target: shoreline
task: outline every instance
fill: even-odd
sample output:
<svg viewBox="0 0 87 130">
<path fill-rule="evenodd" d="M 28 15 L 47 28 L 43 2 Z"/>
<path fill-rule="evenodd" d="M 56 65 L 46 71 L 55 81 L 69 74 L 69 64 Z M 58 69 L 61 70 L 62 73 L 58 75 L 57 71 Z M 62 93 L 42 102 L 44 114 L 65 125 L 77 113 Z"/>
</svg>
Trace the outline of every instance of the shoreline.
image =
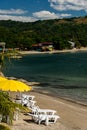
<svg viewBox="0 0 87 130">
<path fill-rule="evenodd" d="M 60 50 L 46 51 L 42 52 L 38 51 L 19 51 L 19 53 L 23 55 L 30 54 L 51 54 L 64 53 L 71 52 L 71 53 L 83 51 L 87 51 L 87 47 L 81 47 L 80 49 L 76 49 L 76 48 L 68 50 Z"/>
<path fill-rule="evenodd" d="M 83 106 L 87 106 L 87 102 L 85 102 L 71 98 L 72 97 L 65 97 L 57 95 L 54 94 L 56 93 L 51 93 L 47 90 L 43 91 L 45 90 L 39 89 L 38 84 L 39 86 L 40 82 L 29 82 L 26 80 L 22 79 L 18 79 L 18 80 L 23 82 L 30 86 L 32 86 L 34 92 L 43 94 L 49 96 L 62 99 L 70 102 L 78 104 Z M 35 88 L 35 86 L 36 86 L 36 87 Z"/>
<path fill-rule="evenodd" d="M 49 93 L 47 90 L 43 91 L 45 90 L 40 90 L 37 86 L 35 89 L 35 84 L 36 86 L 41 83 L 37 82 L 30 82 L 24 79 L 18 79 L 14 77 L 8 77 L 6 78 L 11 79 L 18 80 L 32 87 L 33 88 L 33 92 L 38 93 L 49 96 L 57 98 L 68 101 L 74 103 L 84 106 L 86 106 L 87 108 L 87 103 L 80 101 L 79 101 L 75 99 L 69 98 L 71 97 L 67 97 L 59 96 L 58 94 L 58 96 L 53 93 Z"/>
<path fill-rule="evenodd" d="M 57 96 L 53 94 L 47 93 L 45 91 L 45 93 L 41 91 L 35 90 L 33 90 L 33 92 L 38 93 L 49 96 L 59 99 L 67 101 L 73 103 L 87 107 L 87 103 L 79 101 L 75 99 L 73 99 L 69 97 L 65 98 L 67 97 Z"/>
</svg>

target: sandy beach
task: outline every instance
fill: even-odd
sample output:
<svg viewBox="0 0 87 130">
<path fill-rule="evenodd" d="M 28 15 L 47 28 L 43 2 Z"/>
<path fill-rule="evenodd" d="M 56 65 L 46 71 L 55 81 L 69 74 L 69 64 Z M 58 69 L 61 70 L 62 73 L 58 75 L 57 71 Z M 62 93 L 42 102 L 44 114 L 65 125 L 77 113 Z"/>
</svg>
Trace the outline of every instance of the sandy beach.
<svg viewBox="0 0 87 130">
<path fill-rule="evenodd" d="M 33 91 L 28 93 L 31 94 L 35 96 L 36 106 L 37 104 L 40 108 L 51 109 L 55 110 L 57 111 L 57 115 L 61 116 L 60 117 L 60 118 L 55 124 L 51 124 L 47 126 L 43 125 L 45 124 L 39 124 L 41 125 L 36 124 L 29 115 L 21 113 L 20 115 L 19 113 L 19 118 L 18 120 L 13 122 L 13 126 L 11 126 L 11 130 L 87 130 L 87 107 L 85 106 L 83 106 L 79 104 L 74 103 L 69 101 L 54 97 L 42 94 Z"/>
<path fill-rule="evenodd" d="M 28 54 L 47 54 L 45 53 L 50 54 L 54 53 L 52 54 L 59 53 L 71 52 L 71 53 L 79 51 L 87 51 L 87 47 L 82 47 L 79 49 L 75 48 L 67 50 L 66 49 L 64 50 L 60 50 L 46 51 L 42 52 L 38 51 L 33 51 L 35 50 L 29 51 L 19 51 L 19 53 L 23 55 Z"/>
</svg>

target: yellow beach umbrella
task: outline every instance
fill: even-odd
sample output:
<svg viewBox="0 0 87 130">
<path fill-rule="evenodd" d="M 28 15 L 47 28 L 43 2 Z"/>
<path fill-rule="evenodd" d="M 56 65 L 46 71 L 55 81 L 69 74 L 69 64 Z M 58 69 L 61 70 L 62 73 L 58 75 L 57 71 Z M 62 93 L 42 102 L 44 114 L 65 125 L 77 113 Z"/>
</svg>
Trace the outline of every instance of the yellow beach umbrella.
<svg viewBox="0 0 87 130">
<path fill-rule="evenodd" d="M 29 91 L 33 88 L 32 87 L 27 85 L 22 82 L 14 80 L 3 80 L 5 81 L 0 81 L 0 90 L 5 91 L 17 91 L 21 92 L 25 91 Z"/>
<path fill-rule="evenodd" d="M 0 81 L 9 80 L 7 78 L 3 77 L 0 76 Z"/>
</svg>

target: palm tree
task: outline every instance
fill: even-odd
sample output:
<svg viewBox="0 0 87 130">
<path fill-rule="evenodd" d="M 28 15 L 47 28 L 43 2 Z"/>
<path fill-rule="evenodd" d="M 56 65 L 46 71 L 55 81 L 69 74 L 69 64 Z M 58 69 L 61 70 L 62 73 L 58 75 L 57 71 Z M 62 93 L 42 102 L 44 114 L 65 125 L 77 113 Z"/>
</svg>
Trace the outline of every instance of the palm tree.
<svg viewBox="0 0 87 130">
<path fill-rule="evenodd" d="M 9 94 L 5 92 L 0 92 L 0 121 L 10 124 L 12 124 L 12 120 L 13 122 L 15 111 L 16 113 L 20 110 L 25 111 L 23 112 L 29 111 L 28 108 L 25 107 L 20 104 L 18 104 L 14 102 L 9 98 Z"/>
<path fill-rule="evenodd" d="M 11 130 L 9 127 L 4 125 L 0 124 L 0 130 Z"/>
<path fill-rule="evenodd" d="M 4 121 L 10 124 L 12 124 L 13 116 L 14 118 L 14 113 L 16 110 L 16 108 L 19 108 L 23 110 L 26 110 L 25 107 L 22 106 L 11 101 L 9 96 L 8 93 L 4 92 L 1 92 L 0 90 L 0 116 L 2 119 L 2 121 Z M 8 58 L 9 59 L 11 55 L 15 55 L 14 54 L 13 52 L 1 52 L 0 55 L 0 76 L 2 76 L 3 78 L 4 74 L 2 72 L 2 68 L 4 67 L 5 63 L 5 58 Z"/>
</svg>

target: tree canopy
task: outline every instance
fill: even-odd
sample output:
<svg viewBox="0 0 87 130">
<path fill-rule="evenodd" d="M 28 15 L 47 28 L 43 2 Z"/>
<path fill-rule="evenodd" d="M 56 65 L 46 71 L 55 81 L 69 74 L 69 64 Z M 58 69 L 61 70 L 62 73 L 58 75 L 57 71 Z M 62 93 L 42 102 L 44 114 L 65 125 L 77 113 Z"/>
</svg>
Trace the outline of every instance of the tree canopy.
<svg viewBox="0 0 87 130">
<path fill-rule="evenodd" d="M 55 49 L 66 49 L 70 48 L 70 44 L 71 43 L 67 42 L 71 40 L 75 42 L 76 47 L 78 47 L 78 48 L 82 46 L 85 47 L 87 46 L 87 17 L 85 16 L 86 17 L 72 18 L 63 19 L 47 20 L 32 22 L 30 22 L 26 23 L 13 21 L 9 20 L 6 21 L 2 20 L 0 22 L 0 42 L 6 42 L 6 47 L 9 48 L 16 48 L 25 49 L 27 48 L 29 50 L 33 44 L 37 44 L 43 42 L 53 42 Z"/>
</svg>

